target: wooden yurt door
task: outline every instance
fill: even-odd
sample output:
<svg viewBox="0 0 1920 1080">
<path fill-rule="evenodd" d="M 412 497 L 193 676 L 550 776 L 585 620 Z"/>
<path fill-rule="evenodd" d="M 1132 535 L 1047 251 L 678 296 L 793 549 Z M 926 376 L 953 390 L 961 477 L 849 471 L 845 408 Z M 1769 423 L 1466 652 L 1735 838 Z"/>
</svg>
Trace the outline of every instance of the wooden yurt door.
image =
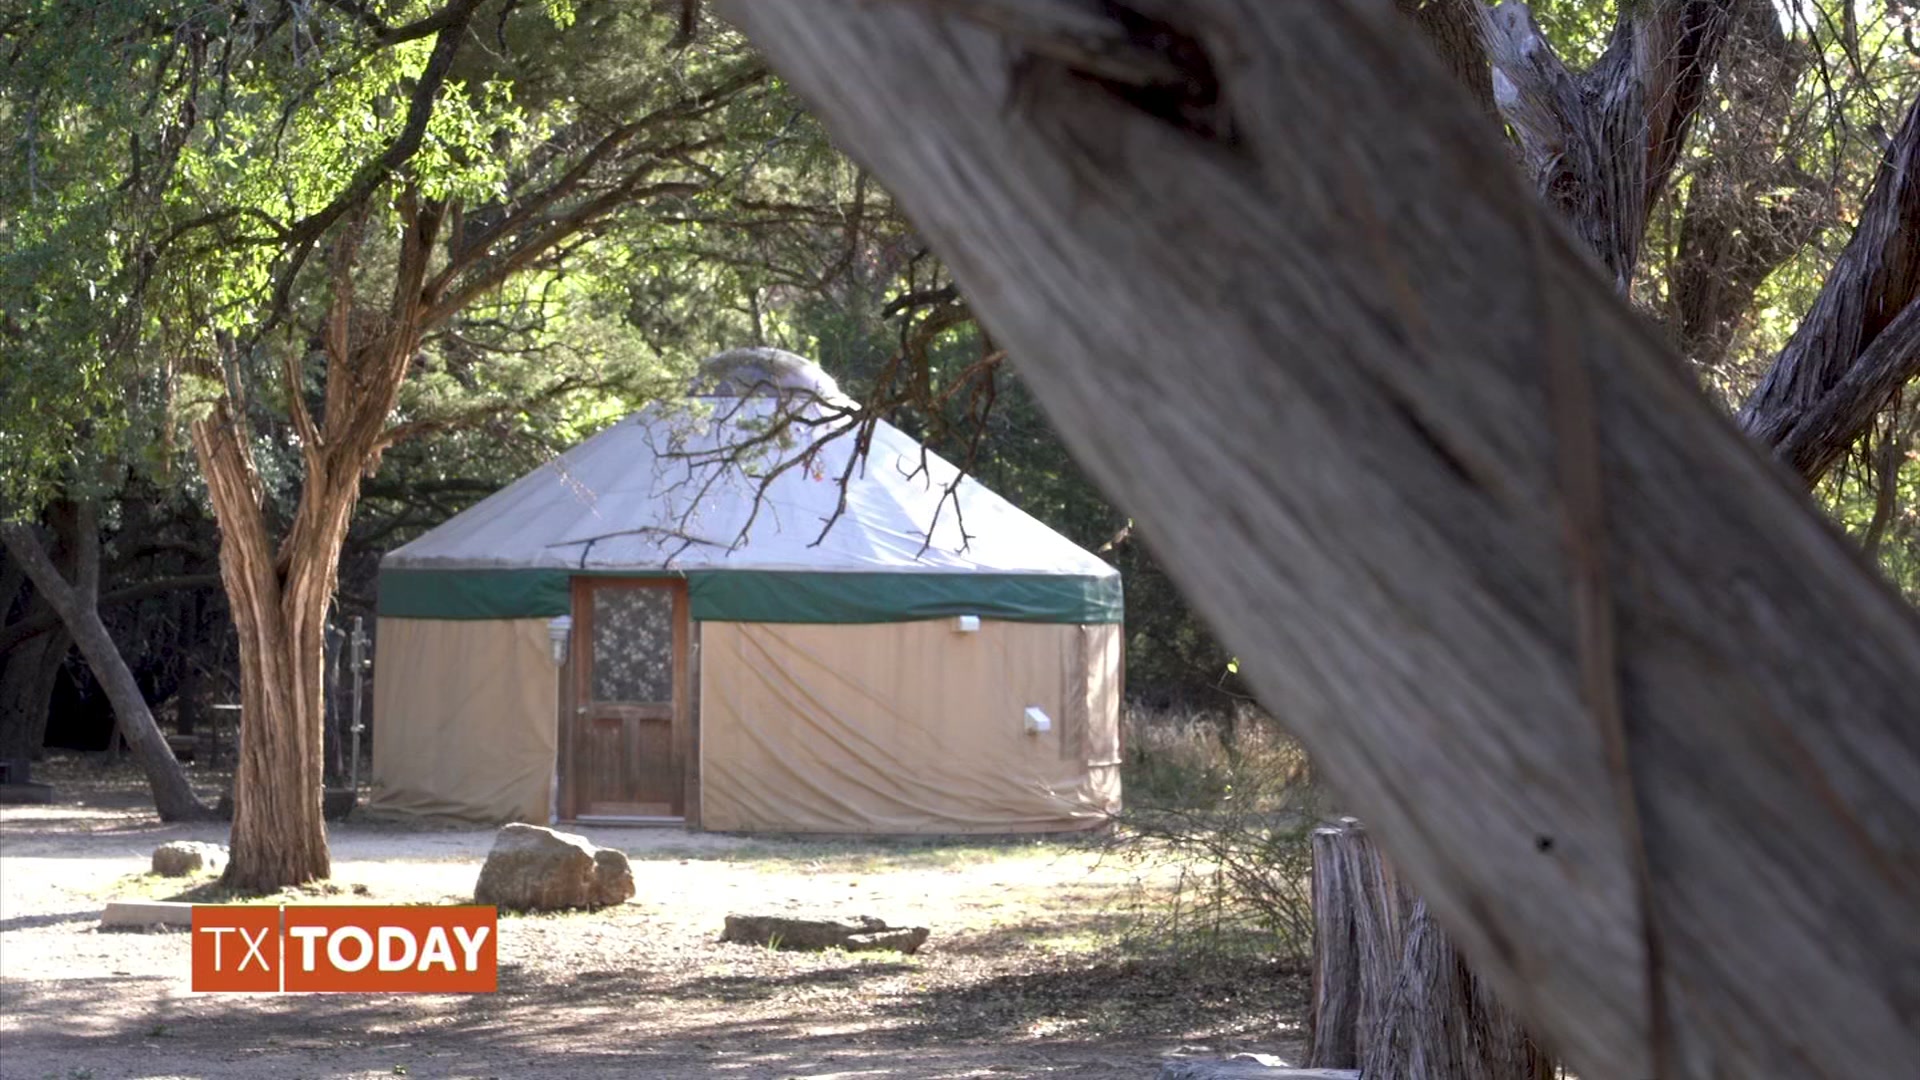
<svg viewBox="0 0 1920 1080">
<path fill-rule="evenodd" d="M 576 578 L 573 590 L 574 645 L 571 655 L 574 706 L 563 742 L 562 808 L 564 816 L 577 820 L 685 818 L 684 782 L 690 750 L 688 655 L 689 621 L 685 581 Z"/>
</svg>

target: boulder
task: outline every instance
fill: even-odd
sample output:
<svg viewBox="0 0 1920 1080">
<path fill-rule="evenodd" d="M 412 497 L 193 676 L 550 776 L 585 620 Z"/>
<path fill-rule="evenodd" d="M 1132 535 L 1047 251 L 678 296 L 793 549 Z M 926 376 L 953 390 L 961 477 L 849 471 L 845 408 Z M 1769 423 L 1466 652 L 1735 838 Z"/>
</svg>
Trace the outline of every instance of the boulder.
<svg viewBox="0 0 1920 1080">
<path fill-rule="evenodd" d="M 187 876 L 199 872 L 218 872 L 224 869 L 228 856 L 227 849 L 220 844 L 189 841 L 171 841 L 158 846 L 152 853 L 151 872 L 157 875 L 175 877 Z"/>
<path fill-rule="evenodd" d="M 510 824 L 500 829 L 475 887 L 475 902 L 517 911 L 546 911 L 599 908 L 623 902 L 635 893 L 635 885 L 626 855 L 618 850 L 598 847 L 583 837 L 533 825 Z"/>
<path fill-rule="evenodd" d="M 882 920 L 862 915 L 850 923 L 769 916 L 728 915 L 720 941 L 756 945 L 785 950 L 816 951 L 836 948 L 848 951 L 894 951 L 911 955 L 926 942 L 930 931 L 923 927 L 891 927 Z"/>
</svg>

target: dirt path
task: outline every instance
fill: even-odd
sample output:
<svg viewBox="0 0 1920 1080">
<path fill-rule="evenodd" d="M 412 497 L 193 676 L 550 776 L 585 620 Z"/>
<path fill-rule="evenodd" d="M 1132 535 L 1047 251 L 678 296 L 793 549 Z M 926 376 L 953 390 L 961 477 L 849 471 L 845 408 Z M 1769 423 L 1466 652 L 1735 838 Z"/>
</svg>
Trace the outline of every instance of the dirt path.
<svg viewBox="0 0 1920 1080">
<path fill-rule="evenodd" d="M 665 830 L 585 830 L 594 840 L 629 852 L 640 891 L 632 902 L 602 913 L 502 919 L 499 993 L 473 996 L 215 996 L 189 992 L 187 934 L 101 933 L 94 928 L 104 900 L 121 895 L 167 896 L 179 885 L 143 876 L 152 847 L 167 839 L 225 840 L 223 827 L 161 826 L 149 812 L 107 803 L 0 809 L 0 1078 L 317 1077 L 1150 1077 L 1167 1054 L 1248 1049 L 1294 1057 L 1301 978 L 1254 959 L 1192 963 L 1118 944 L 1139 874 L 1079 842 L 1057 841 L 981 844 L 769 842 Z M 332 832 L 336 882 L 364 886 L 372 901 L 466 901 L 493 833 L 485 829 L 426 831 L 355 821 Z M 911 959 L 885 954 L 790 954 L 715 942 L 721 916 L 732 911 L 876 916 L 934 928 L 930 946 Z"/>
</svg>

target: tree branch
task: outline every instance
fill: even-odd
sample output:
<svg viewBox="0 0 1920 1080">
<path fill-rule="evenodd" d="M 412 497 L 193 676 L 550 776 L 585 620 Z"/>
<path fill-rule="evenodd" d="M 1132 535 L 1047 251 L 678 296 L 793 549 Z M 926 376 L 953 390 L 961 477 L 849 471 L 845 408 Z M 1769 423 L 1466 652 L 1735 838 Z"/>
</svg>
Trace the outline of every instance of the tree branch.
<svg viewBox="0 0 1920 1080">
<path fill-rule="evenodd" d="M 1494 100 L 1490 65 L 1482 34 L 1482 10 L 1480 0 L 1395 0 L 1396 5 L 1420 32 L 1442 62 L 1472 97 L 1476 104 L 1491 120 L 1499 121 L 1499 112 Z"/>
<path fill-rule="evenodd" d="M 97 606 L 102 609 L 128 604 L 178 591 L 220 588 L 222 578 L 216 573 L 158 578 L 106 592 L 98 597 Z M 0 627 L 0 657 L 25 642 L 62 625 L 58 613 L 50 609 L 43 610 Z"/>
<path fill-rule="evenodd" d="M 1606 52 L 1589 70 L 1576 76 L 1557 56 L 1522 1 L 1508 0 L 1484 14 L 1483 35 L 1492 65 L 1495 102 L 1517 134 L 1537 190 L 1560 211 L 1609 272 L 1622 295 L 1630 291 L 1651 209 L 1670 177 L 1724 41 L 1733 0 L 1650 0 L 1625 4 Z"/>
<path fill-rule="evenodd" d="M 269 313 L 251 337 L 258 342 L 283 318 L 289 304 L 294 283 L 320 237 L 343 216 L 363 203 L 379 186 L 418 151 L 441 90 L 450 71 L 472 13 L 483 0 L 453 0 L 444 8 L 410 27 L 432 23 L 428 31 L 437 35 L 436 43 L 409 97 L 407 117 L 399 134 L 380 156 L 361 165 L 347 185 L 322 209 L 294 223 L 286 231 L 291 250 L 275 278 Z"/>
<path fill-rule="evenodd" d="M 606 134 L 547 187 L 518 201 L 508 213 L 470 237 L 460 237 L 458 256 L 450 251 L 448 262 L 427 284 L 425 292 L 436 299 L 435 310 L 447 308 L 439 300 L 461 274 L 488 256 L 494 244 L 518 231 L 535 226 L 550 208 L 579 191 L 598 169 L 619 159 L 627 146 L 639 135 L 668 123 L 694 119 L 722 105 L 741 92 L 766 80 L 768 73 L 765 66 L 756 62 L 741 67 L 703 91 L 659 108 Z M 663 161 L 656 160 L 629 171 L 627 183 L 635 183 Z M 687 149 L 685 145 L 656 149 L 656 159 Z M 445 321 L 443 313 L 432 322 Z"/>
<path fill-rule="evenodd" d="M 1791 1069 L 1810 1078 L 1901 1072 L 1920 1054 L 1905 973 L 1920 964 L 1912 838 L 1920 834 L 1920 743 L 1911 720 L 1920 635 L 1914 616 L 1700 394 L 1689 373 L 1513 176 L 1507 153 L 1390 6 L 1369 0 L 1127 0 L 1180 25 L 1210 56 L 1239 139 L 1211 141 L 1093 80 L 1023 62 L 1024 44 L 940 19 L 928 2 L 720 0 L 846 148 L 885 184 L 949 268 L 1080 462 L 1120 505 L 1151 522 L 1170 575 L 1250 667 L 1262 699 L 1292 726 L 1482 975 L 1583 1075 L 1680 1080 Z M 1603 602 L 1614 606 L 1611 672 L 1581 617 L 1581 523 L 1554 511 L 1572 491 L 1554 466 L 1568 411 L 1547 409 L 1555 363 L 1592 384 L 1579 410 L 1595 445 L 1587 492 L 1605 514 Z M 1615 682 L 1629 775 L 1613 775 L 1582 679 L 1596 671 Z M 1647 146 L 1636 146 L 1625 194 L 1643 193 Z M 1649 963 L 1642 919 L 1661 925 L 1662 956 Z M 1645 829 L 1627 829 L 1615 794 L 1624 786 Z M 1654 1035 L 1664 990 L 1672 1045 Z"/>
<path fill-rule="evenodd" d="M 1825 474 L 1853 442 L 1858 439 L 1889 400 L 1920 373 L 1920 298 L 1915 299 L 1866 347 L 1841 379 L 1832 386 L 1812 408 L 1801 411 L 1774 449 L 1775 455 L 1811 483 Z"/>
<path fill-rule="evenodd" d="M 1815 483 L 1899 385 L 1907 344 L 1903 336 L 1876 351 L 1876 339 L 1890 332 L 1911 333 L 1913 305 L 1920 296 L 1920 97 L 1916 99 L 1886 153 L 1854 233 L 1829 274 L 1816 301 L 1740 412 L 1740 424 L 1752 437 L 1791 463 L 1808 484 Z M 1835 392 L 1863 395 L 1858 401 L 1834 397 Z"/>
</svg>

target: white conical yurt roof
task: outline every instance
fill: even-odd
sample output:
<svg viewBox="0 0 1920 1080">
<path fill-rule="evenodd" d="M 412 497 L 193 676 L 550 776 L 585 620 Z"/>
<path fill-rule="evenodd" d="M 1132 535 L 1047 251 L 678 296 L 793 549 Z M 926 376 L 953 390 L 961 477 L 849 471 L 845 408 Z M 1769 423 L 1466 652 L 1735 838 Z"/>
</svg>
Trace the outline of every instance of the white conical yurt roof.
<svg viewBox="0 0 1920 1080">
<path fill-rule="evenodd" d="M 789 352 L 756 348 L 722 354 L 705 363 L 692 397 L 635 412 L 384 558 L 382 570 L 566 569 L 582 573 L 704 571 L 978 573 L 1112 577 L 1115 569 L 973 480 L 884 420 L 873 424 L 866 460 L 851 467 L 859 432 L 841 411 L 853 405 L 820 368 Z"/>
</svg>

